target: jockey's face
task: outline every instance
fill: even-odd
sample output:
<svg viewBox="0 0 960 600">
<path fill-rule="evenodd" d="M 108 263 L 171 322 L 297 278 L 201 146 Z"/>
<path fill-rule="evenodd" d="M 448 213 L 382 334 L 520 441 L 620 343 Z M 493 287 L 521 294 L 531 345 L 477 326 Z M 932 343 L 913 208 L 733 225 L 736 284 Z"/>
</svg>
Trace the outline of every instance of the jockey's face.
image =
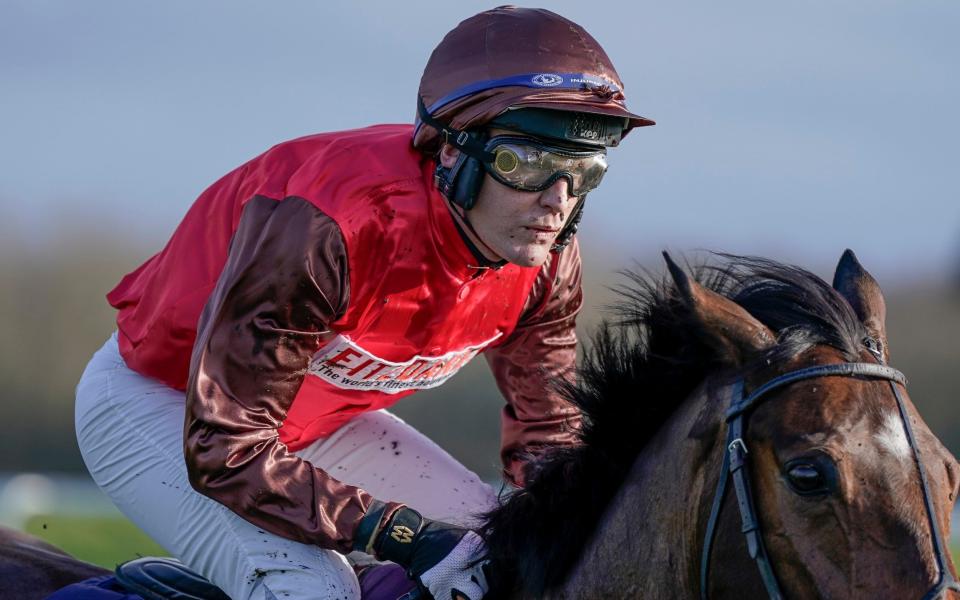
<svg viewBox="0 0 960 600">
<path fill-rule="evenodd" d="M 489 260 L 495 261 L 504 260 L 521 266 L 530 267 L 540 266 L 548 259 L 550 249 L 577 203 L 577 197 L 569 195 L 567 179 L 560 178 L 545 190 L 537 192 L 519 191 L 502 184 L 486 174 L 474 207 L 468 211 L 456 208 L 454 217 L 462 219 L 464 212 L 477 236 L 464 227 L 465 232 Z M 445 144 L 440 153 L 441 165 L 451 168 L 459 155 L 459 150 Z"/>
</svg>

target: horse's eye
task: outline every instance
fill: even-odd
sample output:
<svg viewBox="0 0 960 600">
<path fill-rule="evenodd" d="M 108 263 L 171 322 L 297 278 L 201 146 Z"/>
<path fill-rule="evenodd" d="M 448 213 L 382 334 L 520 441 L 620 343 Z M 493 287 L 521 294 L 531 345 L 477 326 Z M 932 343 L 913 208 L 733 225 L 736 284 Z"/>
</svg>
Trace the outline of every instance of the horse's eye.
<svg viewBox="0 0 960 600">
<path fill-rule="evenodd" d="M 786 480 L 794 492 L 801 495 L 823 495 L 831 493 L 835 479 L 832 475 L 832 469 L 816 460 L 806 459 L 799 459 L 789 462 L 785 467 Z"/>
</svg>

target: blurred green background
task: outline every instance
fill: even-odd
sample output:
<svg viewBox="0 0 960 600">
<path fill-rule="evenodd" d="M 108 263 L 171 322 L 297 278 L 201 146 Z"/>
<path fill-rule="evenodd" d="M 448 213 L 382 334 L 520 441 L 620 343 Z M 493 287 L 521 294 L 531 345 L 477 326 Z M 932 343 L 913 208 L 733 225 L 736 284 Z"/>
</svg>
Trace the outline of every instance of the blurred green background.
<svg viewBox="0 0 960 600">
<path fill-rule="evenodd" d="M 0 323 L 7 342 L 0 346 L 0 375 L 5 395 L 0 411 L 2 422 L 12 424 L 0 439 L 0 471 L 83 471 L 74 439 L 72 409 L 74 387 L 88 359 L 114 329 L 114 312 L 103 296 L 124 274 L 138 266 L 153 250 L 129 244 L 110 244 L 94 231 L 75 231 L 57 238 L 52 246 L 34 251 L 19 240 L 21 233 L 1 230 L 0 251 L 5 259 L 0 264 Z M 934 431 L 954 453 L 960 452 L 960 412 L 956 404 L 957 342 L 960 337 L 960 293 L 947 276 L 941 281 L 903 285 L 882 281 L 888 305 L 888 327 L 893 363 L 910 377 L 910 395 Z M 497 456 L 499 410 L 503 402 L 482 358 L 476 359 L 443 387 L 419 393 L 397 404 L 394 412 L 416 425 L 484 477 L 495 478 L 499 472 Z M 610 288 L 625 282 L 615 270 L 635 266 L 631 258 L 604 255 L 604 248 L 585 235 L 585 307 L 577 323 L 583 341 L 614 299 Z M 811 268 L 828 280 L 832 275 L 832 265 Z M 660 272 L 660 263 L 648 261 L 646 266 Z"/>
</svg>

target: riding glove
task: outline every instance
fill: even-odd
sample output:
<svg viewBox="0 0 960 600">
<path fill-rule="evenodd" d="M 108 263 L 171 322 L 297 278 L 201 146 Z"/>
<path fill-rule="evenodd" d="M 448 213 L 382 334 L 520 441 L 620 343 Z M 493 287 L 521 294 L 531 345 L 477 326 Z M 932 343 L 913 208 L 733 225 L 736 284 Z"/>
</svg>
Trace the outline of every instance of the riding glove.
<svg viewBox="0 0 960 600">
<path fill-rule="evenodd" d="M 409 577 L 418 581 L 437 600 L 450 600 L 462 597 L 467 600 L 480 600 L 489 589 L 481 560 L 485 550 L 484 542 L 475 532 L 453 525 L 424 518 L 415 510 L 405 507 L 397 510 L 383 526 L 379 525 L 385 505 L 376 501 L 370 508 L 357 530 L 354 549 L 373 554 L 379 559 L 392 561 L 404 567 Z"/>
</svg>

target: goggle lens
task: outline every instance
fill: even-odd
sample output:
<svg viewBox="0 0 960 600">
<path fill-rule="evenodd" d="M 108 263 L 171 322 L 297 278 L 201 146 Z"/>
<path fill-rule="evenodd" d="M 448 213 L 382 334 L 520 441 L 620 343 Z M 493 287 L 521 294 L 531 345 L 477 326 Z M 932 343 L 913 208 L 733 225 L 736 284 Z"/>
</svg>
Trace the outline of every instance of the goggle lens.
<svg viewBox="0 0 960 600">
<path fill-rule="evenodd" d="M 568 181 L 568 193 L 572 196 L 580 196 L 596 188 L 607 170 L 605 149 L 590 149 L 584 150 L 544 144 L 528 138 L 495 137 L 487 145 L 487 150 L 494 154 L 494 161 L 485 165 L 487 172 L 502 184 L 521 191 L 544 191 L 562 177 Z"/>
</svg>

